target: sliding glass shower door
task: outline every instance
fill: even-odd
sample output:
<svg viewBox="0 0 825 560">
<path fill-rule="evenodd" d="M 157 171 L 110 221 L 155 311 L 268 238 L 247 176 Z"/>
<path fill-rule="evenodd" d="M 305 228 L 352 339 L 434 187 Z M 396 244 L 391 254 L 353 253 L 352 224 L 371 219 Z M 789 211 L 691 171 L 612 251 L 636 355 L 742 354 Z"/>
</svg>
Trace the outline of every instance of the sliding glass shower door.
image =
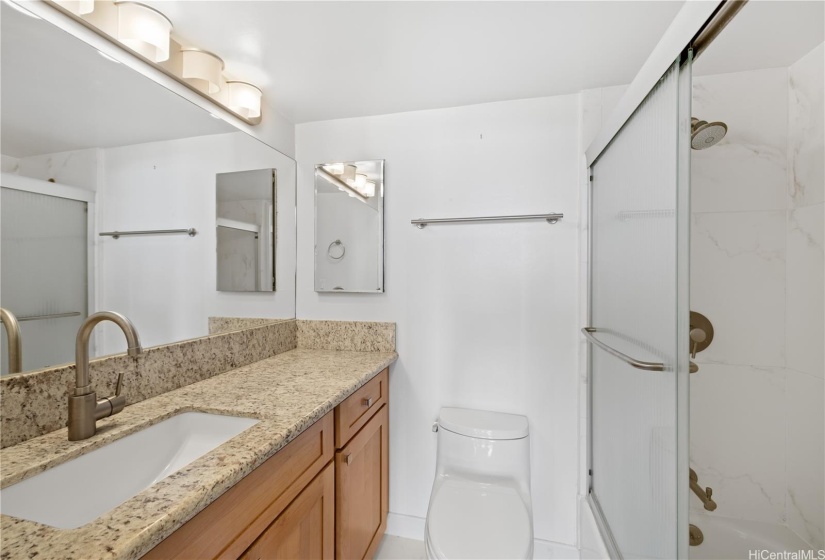
<svg viewBox="0 0 825 560">
<path fill-rule="evenodd" d="M 0 188 L 0 306 L 12 312 L 19 321 L 22 343 L 23 371 L 74 361 L 75 339 L 78 329 L 88 314 L 88 206 L 87 202 L 4 187 Z M 0 339 L 2 346 L 0 365 L 2 374 L 8 373 L 6 335 L 2 332 Z"/>
<path fill-rule="evenodd" d="M 591 474 L 590 501 L 614 554 L 628 558 L 687 558 L 687 410 L 688 357 L 687 353 L 688 275 L 688 192 L 690 100 L 690 55 L 685 63 L 675 62 L 591 166 L 590 255 L 590 327 L 585 329 L 590 348 Z"/>
</svg>

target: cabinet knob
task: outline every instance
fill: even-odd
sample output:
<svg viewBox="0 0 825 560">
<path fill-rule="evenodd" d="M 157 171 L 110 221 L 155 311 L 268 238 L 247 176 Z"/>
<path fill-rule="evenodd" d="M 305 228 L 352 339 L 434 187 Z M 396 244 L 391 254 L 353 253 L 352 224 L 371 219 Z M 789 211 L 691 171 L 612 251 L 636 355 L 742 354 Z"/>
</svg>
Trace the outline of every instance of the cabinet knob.
<svg viewBox="0 0 825 560">
<path fill-rule="evenodd" d="M 353 459 L 353 455 L 351 453 L 346 456 L 346 461 L 347 465 L 350 465 L 352 463 Z"/>
<path fill-rule="evenodd" d="M 371 397 L 367 398 L 364 398 L 362 401 L 363 405 L 367 407 L 367 408 L 371 407 L 374 401 L 375 400 Z"/>
</svg>

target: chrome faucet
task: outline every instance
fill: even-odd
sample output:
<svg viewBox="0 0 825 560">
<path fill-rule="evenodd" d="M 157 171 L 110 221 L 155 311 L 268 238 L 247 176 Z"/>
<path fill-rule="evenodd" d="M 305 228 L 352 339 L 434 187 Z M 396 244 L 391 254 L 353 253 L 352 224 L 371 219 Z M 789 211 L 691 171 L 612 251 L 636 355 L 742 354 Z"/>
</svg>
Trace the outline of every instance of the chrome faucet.
<svg viewBox="0 0 825 560">
<path fill-rule="evenodd" d="M 18 321 L 14 314 L 10 311 L 4 308 L 0 308 L 0 321 L 5 327 L 7 333 L 8 351 L 8 373 L 17 373 L 22 371 L 22 343 Z"/>
<path fill-rule="evenodd" d="M 709 511 L 713 511 L 717 508 L 717 504 L 712 499 L 712 488 L 708 487 L 704 489 L 698 484 L 698 476 L 694 470 L 690 467 L 689 472 L 690 483 L 689 481 L 690 488 L 703 503 L 705 509 Z"/>
<path fill-rule="evenodd" d="M 102 311 L 93 314 L 86 318 L 78 330 L 76 341 L 76 383 L 74 394 L 68 398 L 68 441 L 76 441 L 92 437 L 96 432 L 96 421 L 121 412 L 126 404 L 126 398 L 121 394 L 123 373 L 118 374 L 116 393 L 112 397 L 97 399 L 96 394 L 92 389 L 89 371 L 89 340 L 94 327 L 99 323 L 106 320 L 111 321 L 120 327 L 127 339 L 129 356 L 136 357 L 142 353 L 142 349 L 137 331 L 129 319 L 121 314 L 115 312 Z"/>
</svg>

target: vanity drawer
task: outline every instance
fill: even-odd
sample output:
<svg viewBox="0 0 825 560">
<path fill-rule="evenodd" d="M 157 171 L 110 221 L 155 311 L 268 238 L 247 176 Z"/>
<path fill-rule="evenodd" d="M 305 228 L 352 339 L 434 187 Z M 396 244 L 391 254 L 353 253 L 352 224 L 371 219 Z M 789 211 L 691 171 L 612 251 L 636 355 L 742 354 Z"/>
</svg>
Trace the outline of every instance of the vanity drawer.
<svg viewBox="0 0 825 560">
<path fill-rule="evenodd" d="M 388 400 L 388 368 L 386 368 L 335 408 L 334 412 L 335 420 L 335 447 L 340 450 L 369 420 Z"/>
<path fill-rule="evenodd" d="M 330 412 L 310 427 L 150 551 L 142 558 L 160 560 L 177 559 L 238 558 L 287 508 L 333 457 L 333 418 Z"/>
</svg>

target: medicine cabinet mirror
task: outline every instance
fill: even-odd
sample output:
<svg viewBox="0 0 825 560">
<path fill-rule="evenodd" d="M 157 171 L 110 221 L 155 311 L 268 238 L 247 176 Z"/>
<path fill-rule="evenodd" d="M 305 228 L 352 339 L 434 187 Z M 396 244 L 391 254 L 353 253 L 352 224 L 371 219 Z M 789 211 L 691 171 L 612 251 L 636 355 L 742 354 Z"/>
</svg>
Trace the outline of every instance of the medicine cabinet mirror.
<svg viewBox="0 0 825 560">
<path fill-rule="evenodd" d="M 275 262 L 276 218 L 275 204 L 277 188 L 277 169 L 262 169 L 217 174 L 216 180 L 217 287 L 218 291 L 241 292 L 261 292 L 274 291 L 276 287 Z"/>
<path fill-rule="evenodd" d="M 384 160 L 369 160 L 320 164 L 315 167 L 315 292 L 328 292 L 380 293 L 384 291 L 383 261 L 384 257 L 383 234 Z"/>
</svg>

